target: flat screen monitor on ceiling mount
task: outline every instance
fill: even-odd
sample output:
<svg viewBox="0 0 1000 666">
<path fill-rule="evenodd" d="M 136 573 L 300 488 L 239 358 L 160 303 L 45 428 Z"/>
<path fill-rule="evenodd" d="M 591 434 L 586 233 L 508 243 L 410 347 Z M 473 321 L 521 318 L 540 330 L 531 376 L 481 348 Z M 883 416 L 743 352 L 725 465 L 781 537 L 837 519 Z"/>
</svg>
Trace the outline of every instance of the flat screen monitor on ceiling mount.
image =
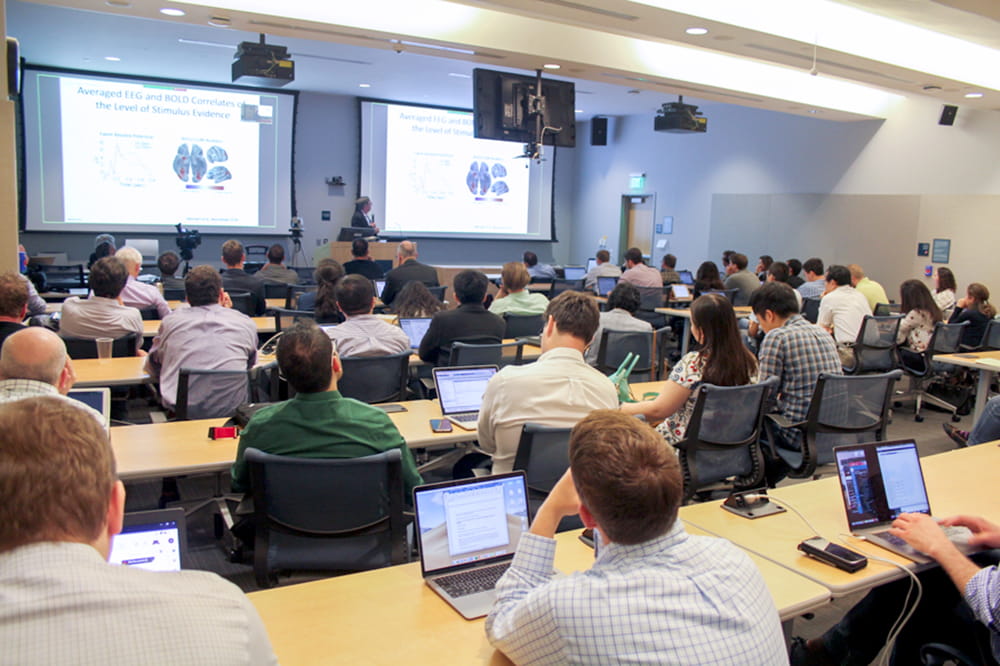
<svg viewBox="0 0 1000 666">
<path fill-rule="evenodd" d="M 522 75 L 476 68 L 473 73 L 475 133 L 477 138 L 519 142 L 526 143 L 535 140 L 536 120 L 531 111 L 537 108 L 542 113 L 546 130 L 540 143 L 562 147 L 575 147 L 575 87 L 572 82 L 542 79 L 542 95 L 545 104 L 537 107 L 530 102 L 537 91 L 537 80 L 535 76 Z"/>
</svg>

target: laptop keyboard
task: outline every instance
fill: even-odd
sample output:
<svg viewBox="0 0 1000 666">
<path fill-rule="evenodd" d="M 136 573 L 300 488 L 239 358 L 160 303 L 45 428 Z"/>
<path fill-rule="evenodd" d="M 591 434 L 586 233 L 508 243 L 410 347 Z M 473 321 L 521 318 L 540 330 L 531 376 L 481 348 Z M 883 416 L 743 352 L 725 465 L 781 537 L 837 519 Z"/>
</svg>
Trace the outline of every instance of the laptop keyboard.
<svg viewBox="0 0 1000 666">
<path fill-rule="evenodd" d="M 942 532 L 952 541 L 958 544 L 967 544 L 970 532 L 967 528 L 959 526 L 941 526 Z M 877 532 L 873 534 L 894 545 L 901 548 L 913 550 L 917 552 L 923 552 L 916 549 L 901 538 L 892 534 L 887 530 L 885 531 Z"/>
<path fill-rule="evenodd" d="M 509 567 L 509 561 L 495 565 L 469 570 L 433 579 L 436 583 L 452 597 L 456 598 L 494 589 L 496 583 Z"/>
<path fill-rule="evenodd" d="M 461 414 L 449 415 L 449 418 L 463 423 L 470 423 L 478 421 L 478 413 L 467 413 Z"/>
</svg>

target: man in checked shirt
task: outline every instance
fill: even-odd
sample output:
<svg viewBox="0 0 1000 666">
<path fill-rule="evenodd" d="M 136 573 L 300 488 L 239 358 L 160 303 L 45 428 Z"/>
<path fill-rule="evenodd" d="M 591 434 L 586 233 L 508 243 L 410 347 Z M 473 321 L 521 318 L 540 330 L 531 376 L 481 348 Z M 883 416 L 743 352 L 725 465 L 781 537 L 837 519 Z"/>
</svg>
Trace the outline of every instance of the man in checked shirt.
<svg viewBox="0 0 1000 666">
<path fill-rule="evenodd" d="M 677 516 L 683 485 L 677 455 L 650 426 L 618 411 L 595 410 L 572 430 L 569 447 L 570 470 L 562 477 L 539 510 L 529 533 L 521 537 L 512 565 L 497 584 L 497 600 L 485 624 L 490 642 L 518 664 L 584 663 L 713 664 L 787 664 L 787 656 L 777 611 L 760 573 L 746 554 L 724 539 L 688 535 Z M 553 572 L 554 534 L 561 517 L 578 513 L 585 525 L 594 528 L 598 549 L 592 569 L 557 578 Z"/>
</svg>

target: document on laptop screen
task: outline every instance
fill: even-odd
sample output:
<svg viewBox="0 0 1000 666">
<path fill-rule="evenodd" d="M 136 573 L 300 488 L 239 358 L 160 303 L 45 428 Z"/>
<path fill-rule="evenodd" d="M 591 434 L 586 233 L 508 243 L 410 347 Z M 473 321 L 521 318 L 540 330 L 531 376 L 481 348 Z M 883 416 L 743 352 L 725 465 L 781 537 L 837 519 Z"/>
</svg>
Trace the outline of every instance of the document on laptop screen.
<svg viewBox="0 0 1000 666">
<path fill-rule="evenodd" d="M 929 504 L 924 485 L 916 447 L 908 445 L 895 447 L 879 447 L 877 453 L 885 491 L 887 505 L 893 518 L 901 513 L 916 512 L 929 513 Z"/>
<path fill-rule="evenodd" d="M 444 494 L 445 512 L 448 531 L 449 550 L 453 558 L 466 553 L 488 549 L 509 543 L 503 487 L 498 484 L 485 487 L 474 487 Z"/>
<path fill-rule="evenodd" d="M 479 369 L 475 371 L 456 371 L 447 373 L 447 381 L 438 381 L 439 399 L 448 414 L 476 411 L 480 409 L 487 385 L 493 373 L 485 373 Z"/>
</svg>

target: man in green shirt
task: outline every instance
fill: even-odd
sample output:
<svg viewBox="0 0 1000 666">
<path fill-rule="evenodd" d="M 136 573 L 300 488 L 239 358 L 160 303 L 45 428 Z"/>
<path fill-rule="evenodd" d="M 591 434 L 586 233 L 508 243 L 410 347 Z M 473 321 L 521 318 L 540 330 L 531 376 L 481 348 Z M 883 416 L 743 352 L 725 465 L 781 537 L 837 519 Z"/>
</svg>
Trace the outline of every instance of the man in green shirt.
<svg viewBox="0 0 1000 666">
<path fill-rule="evenodd" d="M 244 458 L 245 449 L 253 447 L 270 454 L 307 458 L 353 458 L 376 454 L 395 448 L 401 450 L 403 479 L 407 498 L 414 486 L 422 483 L 414 459 L 403 438 L 386 413 L 379 409 L 353 399 L 343 397 L 337 389 L 337 383 L 343 372 L 342 365 L 330 339 L 314 322 L 299 322 L 285 331 L 277 345 L 277 362 L 282 375 L 297 392 L 294 398 L 262 409 L 255 413 L 241 435 L 236 459 L 231 469 L 232 490 L 238 492 L 250 492 L 249 468 Z"/>
</svg>

